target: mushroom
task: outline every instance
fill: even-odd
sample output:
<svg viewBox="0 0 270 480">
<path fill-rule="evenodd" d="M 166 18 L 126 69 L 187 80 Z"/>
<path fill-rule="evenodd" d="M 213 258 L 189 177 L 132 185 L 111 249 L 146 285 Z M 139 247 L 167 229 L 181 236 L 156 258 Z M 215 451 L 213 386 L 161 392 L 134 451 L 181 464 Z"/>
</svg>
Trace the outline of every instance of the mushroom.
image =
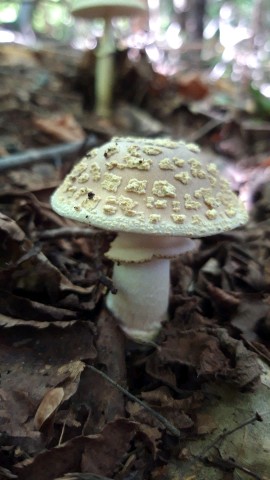
<svg viewBox="0 0 270 480">
<path fill-rule="evenodd" d="M 72 14 L 77 17 L 82 17 L 87 19 L 100 18 L 104 18 L 105 22 L 103 35 L 96 53 L 95 91 L 96 105 L 96 114 L 102 117 L 109 117 L 111 113 L 112 90 L 114 81 L 114 66 L 113 55 L 115 51 L 115 43 L 112 30 L 112 25 L 111 20 L 115 17 L 131 17 L 141 15 L 145 15 L 147 11 L 147 5 L 146 0 L 112 0 L 73 0 Z"/>
<path fill-rule="evenodd" d="M 117 232 L 118 234 L 105 255 L 114 262 L 113 273 L 113 283 L 118 293 L 109 292 L 106 299 L 107 307 L 119 321 L 124 332 L 130 337 L 139 341 L 148 341 L 154 338 L 160 329 L 163 321 L 167 319 L 170 283 L 170 259 L 195 248 L 196 244 L 195 238 L 203 237 L 230 230 L 246 223 L 248 219 L 246 209 L 232 190 L 227 180 L 221 177 L 215 164 L 206 162 L 197 145 L 169 139 L 124 138 L 115 137 L 108 143 L 91 151 L 77 164 L 52 196 L 52 208 L 59 214 L 100 228 Z"/>
</svg>

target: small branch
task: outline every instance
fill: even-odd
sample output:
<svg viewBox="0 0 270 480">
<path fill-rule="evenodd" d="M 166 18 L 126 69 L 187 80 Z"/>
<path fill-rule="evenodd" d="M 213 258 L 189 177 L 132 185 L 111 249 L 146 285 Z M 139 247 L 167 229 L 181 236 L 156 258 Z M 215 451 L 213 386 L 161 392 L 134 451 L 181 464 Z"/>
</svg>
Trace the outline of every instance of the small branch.
<svg viewBox="0 0 270 480">
<path fill-rule="evenodd" d="M 256 412 L 254 416 L 242 423 L 237 426 L 233 429 L 226 431 L 221 434 L 207 446 L 205 448 L 199 455 L 199 458 L 201 458 L 210 450 L 215 447 L 216 447 L 221 444 L 224 440 L 224 439 L 241 429 L 248 425 L 252 424 L 257 421 L 262 421 L 262 416 L 260 415 Z"/>
<path fill-rule="evenodd" d="M 104 285 L 112 294 L 116 294 L 117 293 L 117 289 L 114 286 L 112 280 L 108 277 L 102 274 L 100 274 L 99 279 L 100 284 Z"/>
<path fill-rule="evenodd" d="M 101 476 L 97 474 L 88 473 L 84 473 L 74 472 L 75 473 L 70 473 L 64 474 L 64 476 L 60 478 L 60 477 L 54 480 L 112 480 L 112 479 L 107 477 Z"/>
<path fill-rule="evenodd" d="M 92 134 L 87 137 L 82 141 L 67 143 L 60 144 L 50 147 L 43 148 L 37 149 L 31 149 L 26 151 L 26 152 L 15 154 L 0 158 L 0 171 L 3 171 L 11 169 L 45 161 L 54 161 L 64 156 L 79 152 L 81 149 L 86 150 L 91 148 L 97 146 L 98 142 L 97 137 Z"/>
<path fill-rule="evenodd" d="M 220 468 L 223 470 L 227 471 L 231 471 L 236 469 L 248 475 L 256 480 L 264 480 L 262 479 L 264 478 L 257 474 L 246 467 L 235 462 L 233 460 L 227 459 L 212 458 L 210 459 L 202 457 L 202 459 L 200 456 L 200 460 L 208 465 L 212 465 Z"/>
<path fill-rule="evenodd" d="M 188 138 L 189 141 L 195 142 L 199 140 L 205 136 L 207 134 L 216 128 L 222 125 L 228 121 L 230 117 L 225 117 L 221 118 L 217 119 L 215 118 L 211 119 L 205 124 L 195 132 L 189 135 Z"/>
<path fill-rule="evenodd" d="M 62 227 L 54 229 L 46 230 L 37 233 L 37 240 L 54 240 L 64 238 L 71 238 L 82 237 L 87 238 L 92 237 L 99 234 L 106 234 L 113 233 L 106 230 L 97 229 L 90 227 Z"/>
<path fill-rule="evenodd" d="M 119 390 L 126 396 L 131 400 L 139 404 L 162 424 L 163 424 L 168 431 L 175 436 L 179 438 L 181 436 L 181 432 L 175 427 L 164 417 L 162 415 L 155 411 L 147 404 L 129 392 L 124 388 L 108 376 L 103 372 L 95 367 L 91 365 L 86 366 L 93 371 L 101 376 Z"/>
<path fill-rule="evenodd" d="M 241 423 L 234 428 L 226 431 L 222 433 L 210 443 L 197 455 L 185 465 L 185 473 L 194 465 L 199 462 L 205 462 L 209 460 L 204 456 L 213 448 L 217 448 L 222 442 L 226 438 L 246 426 L 258 421 L 263 421 L 263 415 L 256 412 L 254 416 Z M 257 480 L 263 480 L 259 476 Z M 235 465 L 235 469 L 240 467 Z"/>
</svg>

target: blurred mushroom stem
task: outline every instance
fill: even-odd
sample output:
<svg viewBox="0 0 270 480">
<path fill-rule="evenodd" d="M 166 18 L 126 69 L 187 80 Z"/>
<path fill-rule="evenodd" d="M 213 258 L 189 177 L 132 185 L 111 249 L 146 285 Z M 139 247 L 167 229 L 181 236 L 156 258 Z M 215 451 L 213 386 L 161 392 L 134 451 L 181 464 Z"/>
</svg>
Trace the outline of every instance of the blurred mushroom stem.
<svg viewBox="0 0 270 480">
<path fill-rule="evenodd" d="M 101 117 L 110 117 L 111 113 L 112 93 L 114 82 L 114 64 L 115 42 L 114 40 L 111 19 L 105 19 L 104 32 L 101 38 L 99 46 L 96 53 L 96 62 L 95 85 L 95 98 L 96 106 L 95 106 L 97 115 Z"/>
<path fill-rule="evenodd" d="M 157 335 L 164 321 L 168 318 L 168 310 L 170 287 L 170 259 L 195 248 L 196 242 L 184 237 L 168 237 L 126 233 L 120 233 L 112 243 L 111 247 L 106 256 L 115 261 L 113 272 L 113 285 L 118 290 L 116 294 L 109 292 L 106 301 L 107 307 L 116 317 L 127 336 L 138 342 L 145 342 L 152 341 Z"/>
</svg>

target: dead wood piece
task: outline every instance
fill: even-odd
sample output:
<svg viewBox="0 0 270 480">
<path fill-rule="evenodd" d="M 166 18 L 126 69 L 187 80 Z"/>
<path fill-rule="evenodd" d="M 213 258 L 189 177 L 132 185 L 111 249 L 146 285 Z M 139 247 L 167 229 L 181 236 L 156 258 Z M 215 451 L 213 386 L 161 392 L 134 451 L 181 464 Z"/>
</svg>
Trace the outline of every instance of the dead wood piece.
<svg viewBox="0 0 270 480">
<path fill-rule="evenodd" d="M 45 230 L 37 234 L 37 238 L 40 240 L 53 240 L 65 238 L 71 238 L 82 237 L 86 238 L 99 234 L 112 233 L 108 232 L 89 227 L 61 227 L 55 229 Z"/>
<path fill-rule="evenodd" d="M 46 161 L 53 161 L 57 160 L 62 157 L 68 155 L 78 152 L 81 150 L 87 150 L 94 147 L 98 145 L 98 140 L 95 135 L 91 134 L 82 141 L 78 141 L 69 143 L 65 143 L 56 145 L 49 147 L 37 149 L 30 149 L 25 152 L 7 156 L 0 158 L 0 171 L 3 171 L 35 163 Z"/>
</svg>

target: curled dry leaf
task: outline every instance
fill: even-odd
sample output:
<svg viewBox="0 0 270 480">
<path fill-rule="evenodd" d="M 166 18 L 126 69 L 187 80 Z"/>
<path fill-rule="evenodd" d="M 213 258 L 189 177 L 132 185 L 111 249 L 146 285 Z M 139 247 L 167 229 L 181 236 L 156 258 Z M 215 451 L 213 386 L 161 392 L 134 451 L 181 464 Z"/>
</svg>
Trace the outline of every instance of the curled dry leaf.
<svg viewBox="0 0 270 480">
<path fill-rule="evenodd" d="M 74 283 L 55 266 L 26 236 L 23 230 L 18 226 L 16 222 L 7 216 L 0 213 L 0 242 L 1 246 L 0 257 L 0 324 L 6 327 L 13 327 L 17 325 L 22 325 L 29 321 L 29 325 L 42 329 L 50 323 L 61 322 L 66 325 L 79 319 L 78 310 L 83 317 L 85 308 L 89 311 L 94 308 L 94 302 L 92 301 L 95 285 L 87 284 L 84 288 Z"/>
<path fill-rule="evenodd" d="M 186 99 L 193 100 L 201 100 L 207 96 L 209 92 L 209 88 L 206 82 L 202 77 L 199 72 L 191 72 L 186 73 L 182 73 L 177 79 L 179 89 L 179 93 Z"/>
<path fill-rule="evenodd" d="M 0 270 L 5 271 L 10 267 L 15 264 L 25 250 L 25 249 L 30 247 L 30 242 L 27 240 L 23 231 L 17 224 L 17 223 L 6 215 L 0 212 L 0 242 L 1 246 L 0 257 Z"/>
<path fill-rule="evenodd" d="M 63 401 L 68 400 L 77 390 L 80 381 L 80 377 L 85 367 L 85 363 L 77 359 L 63 365 L 58 369 L 57 373 L 60 379 L 59 383 L 64 387 L 64 396 Z"/>
<path fill-rule="evenodd" d="M 18 479 L 17 475 L 15 475 L 12 473 L 7 469 L 0 466 L 0 480 L 7 480 Z"/>
<path fill-rule="evenodd" d="M 0 431 L 5 433 L 5 437 L 1 437 L 2 446 L 15 445 L 25 452 L 26 456 L 30 456 L 46 446 L 53 432 L 54 420 L 53 415 L 46 420 L 46 416 L 53 412 L 53 408 L 57 409 L 57 401 L 67 402 L 75 393 L 79 386 L 81 373 L 85 365 L 82 359 L 93 359 L 97 356 L 89 327 L 85 324 L 77 324 L 66 329 L 48 328 L 42 331 L 31 328 L 20 327 L 2 330 L 0 342 L 0 369 L 1 383 L 0 406 Z M 34 422 L 34 418 L 40 408 L 38 425 L 44 421 L 42 428 L 42 436 Z M 66 424 L 65 431 L 68 435 L 73 427 Z M 46 397 L 48 391 L 52 391 L 53 398 Z M 63 410 L 62 405 L 56 415 L 62 414 Z M 61 401 L 61 388 L 64 392 L 64 396 Z M 74 414 L 77 421 L 77 409 Z M 66 403 L 67 410 L 71 404 Z M 0 446 L 0 464 L 1 460 L 1 444 Z M 52 399 L 55 403 L 51 404 Z"/>
<path fill-rule="evenodd" d="M 37 430 L 40 430 L 45 421 L 49 419 L 53 414 L 55 414 L 61 403 L 64 397 L 64 390 L 61 386 L 48 391 L 43 398 L 36 412 L 34 419 L 34 425 Z"/>
</svg>

